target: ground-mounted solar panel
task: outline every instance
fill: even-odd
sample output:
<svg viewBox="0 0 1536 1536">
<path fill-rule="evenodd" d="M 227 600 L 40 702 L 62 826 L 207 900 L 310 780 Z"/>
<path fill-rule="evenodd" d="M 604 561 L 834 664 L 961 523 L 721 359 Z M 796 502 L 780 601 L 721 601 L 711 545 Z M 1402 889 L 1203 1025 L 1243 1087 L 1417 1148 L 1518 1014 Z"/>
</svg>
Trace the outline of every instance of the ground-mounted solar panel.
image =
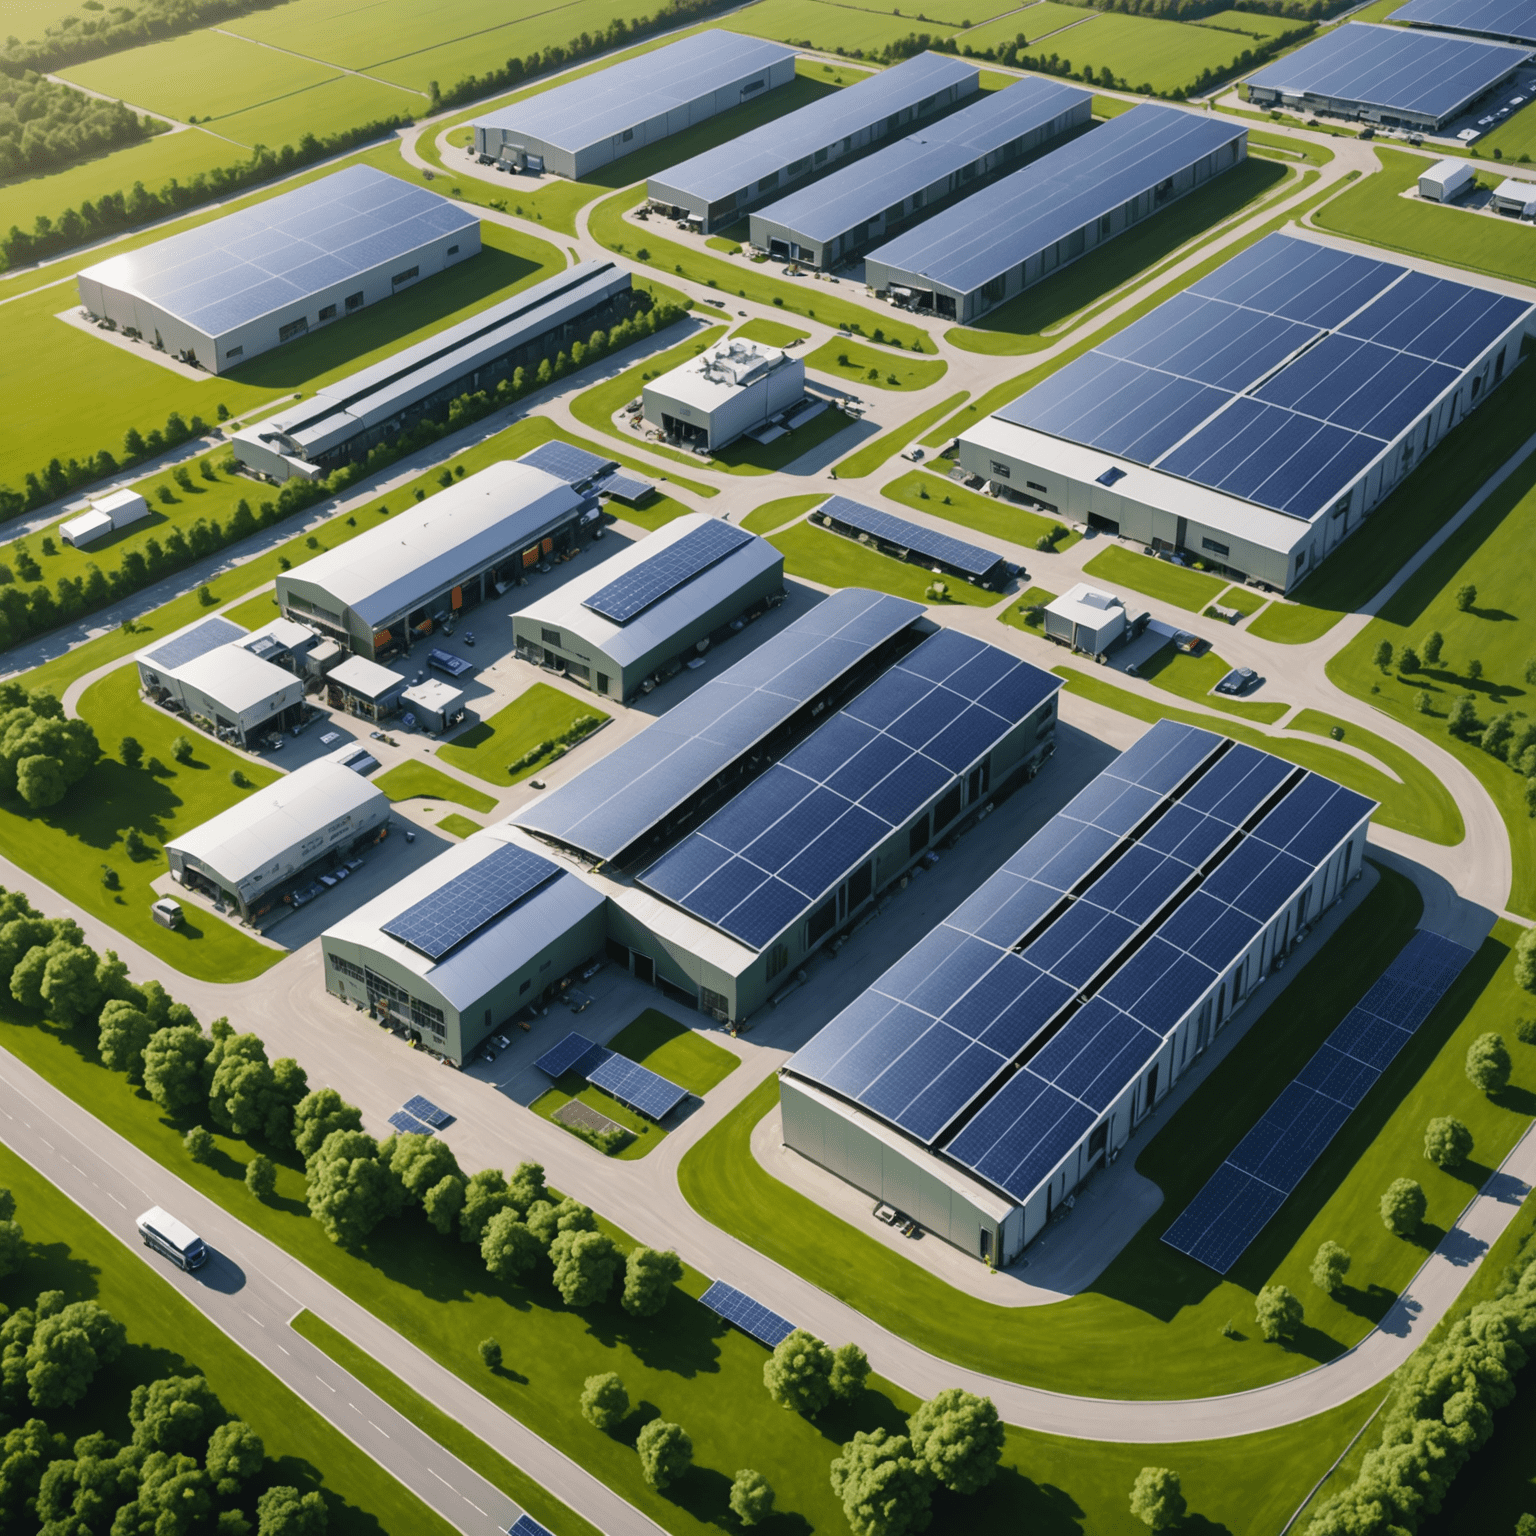
<svg viewBox="0 0 1536 1536">
<path fill-rule="evenodd" d="M 581 485 L 615 469 L 616 463 L 560 439 L 551 439 L 520 456 L 520 461 L 552 475 L 572 485 Z"/>
<path fill-rule="evenodd" d="M 716 1280 L 712 1282 L 700 1299 L 704 1306 L 772 1350 L 794 1330 L 794 1325 L 742 1292 L 724 1282 Z"/>
<path fill-rule="evenodd" d="M 1293 1192 L 1331 1140 L 1474 956 L 1472 951 L 1429 930 L 1418 930 L 1358 1005 L 1350 1011 L 1162 1236 L 1166 1243 L 1220 1273 L 1226 1273 Z"/>
<path fill-rule="evenodd" d="M 402 1109 L 388 1116 L 388 1123 L 400 1134 L 417 1134 L 430 1136 L 435 1134 L 433 1128 Z"/>
<path fill-rule="evenodd" d="M 557 1079 L 572 1071 L 583 1069 L 589 1061 L 594 1062 L 606 1053 L 605 1048 L 579 1033 L 572 1031 L 537 1059 L 535 1066 L 547 1075 Z M 580 1070 L 577 1075 L 585 1075 L 585 1070 Z"/>
<path fill-rule="evenodd" d="M 561 873 L 556 864 L 513 844 L 502 844 L 477 863 L 379 927 L 382 931 L 435 961 Z"/>
<path fill-rule="evenodd" d="M 632 474 L 620 470 L 608 473 L 595 483 L 591 490 L 595 493 L 607 496 L 630 505 L 639 505 L 655 493 L 655 485 Z"/>
<path fill-rule="evenodd" d="M 406 1101 L 402 1108 L 408 1113 L 435 1129 L 442 1129 L 454 1122 L 455 1117 L 437 1106 L 423 1096 L 416 1095 Z"/>
<path fill-rule="evenodd" d="M 929 560 L 934 560 L 979 582 L 995 574 L 1002 563 L 1002 557 L 980 547 L 929 529 L 918 523 L 867 506 L 842 496 L 832 496 L 812 515 L 836 525 L 840 532 L 844 527 Z"/>
<path fill-rule="evenodd" d="M 145 661 L 168 671 L 173 670 L 219 647 L 242 639 L 246 633 L 240 626 L 220 616 L 214 616 L 170 639 L 154 650 L 146 654 Z"/>
<path fill-rule="evenodd" d="M 699 525 L 582 600 L 585 607 L 621 626 L 628 622 L 756 538 L 752 533 L 722 520 L 712 520 Z"/>
<path fill-rule="evenodd" d="M 506 1530 L 506 1536 L 553 1536 L 549 1530 L 526 1513 L 521 1513 Z"/>
<path fill-rule="evenodd" d="M 658 1122 L 689 1095 L 686 1090 L 619 1053 L 611 1052 L 597 1064 L 583 1069 L 588 1081 L 636 1111 Z"/>
</svg>

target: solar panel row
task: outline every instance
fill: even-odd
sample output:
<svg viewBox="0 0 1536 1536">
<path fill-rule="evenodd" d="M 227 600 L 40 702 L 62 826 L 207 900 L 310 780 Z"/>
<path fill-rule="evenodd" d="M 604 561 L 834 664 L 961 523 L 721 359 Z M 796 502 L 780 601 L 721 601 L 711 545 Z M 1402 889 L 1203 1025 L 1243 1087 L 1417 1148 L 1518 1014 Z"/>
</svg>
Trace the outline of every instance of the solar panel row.
<svg viewBox="0 0 1536 1536">
<path fill-rule="evenodd" d="M 814 514 L 854 533 L 862 533 L 942 564 L 979 582 L 996 575 L 1003 563 L 1001 556 L 980 547 L 932 530 L 920 524 L 864 505 L 841 496 L 831 496 Z"/>
<path fill-rule="evenodd" d="M 553 1536 L 550 1531 L 526 1513 L 521 1513 L 507 1530 L 506 1536 Z"/>
<path fill-rule="evenodd" d="M 794 1325 L 734 1287 L 718 1280 L 712 1282 L 700 1299 L 704 1306 L 771 1349 L 776 1346 L 794 1330 Z"/>
<path fill-rule="evenodd" d="M 430 1136 L 435 1134 L 433 1128 L 401 1109 L 388 1117 L 388 1123 L 400 1134 L 417 1134 Z"/>
<path fill-rule="evenodd" d="M 244 638 L 246 631 L 228 619 L 215 616 L 187 629 L 145 655 L 145 661 L 168 671 L 173 670 L 221 646 Z"/>
<path fill-rule="evenodd" d="M 444 1128 L 453 1122 L 455 1117 L 435 1105 L 423 1096 L 416 1095 L 406 1101 L 403 1107 L 404 1111 L 426 1124 L 436 1129 Z"/>
<path fill-rule="evenodd" d="M 536 1067 L 555 1080 L 569 1073 L 582 1077 L 628 1106 L 658 1122 L 688 1095 L 686 1090 L 646 1068 L 576 1032 L 571 1032 L 536 1061 Z"/>
<path fill-rule="evenodd" d="M 584 599 L 582 605 L 619 625 L 623 625 L 754 539 L 754 535 L 739 527 L 718 519 L 703 523 Z"/>
<path fill-rule="evenodd" d="M 1536 0 L 1408 0 L 1407 4 L 1392 12 L 1392 22 L 1439 29 L 1482 34 L 1499 39 L 1512 39 L 1536 45 Z"/>
<path fill-rule="evenodd" d="M 476 864 L 380 926 L 381 931 L 436 961 L 560 873 L 555 864 L 513 844 L 501 844 Z"/>
<path fill-rule="evenodd" d="M 554 439 L 539 445 L 520 456 L 520 461 L 540 469 L 574 486 L 586 484 L 617 468 L 616 462 L 599 456 L 562 440 Z"/>
<path fill-rule="evenodd" d="M 1220 1273 L 1226 1273 L 1263 1229 L 1471 959 L 1470 950 L 1428 930 L 1418 930 L 1380 978 L 1284 1090 L 1165 1233 L 1164 1242 Z"/>
</svg>

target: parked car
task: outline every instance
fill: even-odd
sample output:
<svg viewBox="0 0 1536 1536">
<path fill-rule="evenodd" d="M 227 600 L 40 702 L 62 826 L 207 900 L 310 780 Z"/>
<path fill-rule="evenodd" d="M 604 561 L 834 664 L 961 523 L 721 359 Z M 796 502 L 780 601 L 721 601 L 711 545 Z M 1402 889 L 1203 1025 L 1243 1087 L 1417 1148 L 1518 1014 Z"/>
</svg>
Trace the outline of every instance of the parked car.
<svg viewBox="0 0 1536 1536">
<path fill-rule="evenodd" d="M 921 462 L 925 456 L 924 450 L 920 447 L 913 446 L 913 447 L 903 450 L 901 456 L 911 462 L 916 463 Z"/>
<path fill-rule="evenodd" d="M 1192 655 L 1198 653 L 1204 644 L 1200 638 L 1188 632 L 1176 632 L 1173 638 L 1174 646 L 1179 652 Z"/>
<path fill-rule="evenodd" d="M 1217 693 L 1234 696 L 1243 694 L 1251 690 L 1260 681 L 1255 671 L 1249 668 L 1236 668 L 1229 672 L 1214 688 Z"/>
</svg>

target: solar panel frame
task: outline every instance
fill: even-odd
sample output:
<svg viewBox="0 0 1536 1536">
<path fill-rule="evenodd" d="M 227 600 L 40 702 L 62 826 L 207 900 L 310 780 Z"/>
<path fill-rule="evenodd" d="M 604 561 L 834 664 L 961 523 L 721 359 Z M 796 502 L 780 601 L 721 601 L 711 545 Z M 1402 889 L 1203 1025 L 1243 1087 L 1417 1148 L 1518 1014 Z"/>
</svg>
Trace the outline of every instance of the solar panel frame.
<svg viewBox="0 0 1536 1536">
<path fill-rule="evenodd" d="M 506 1536 L 554 1536 L 548 1529 L 525 1512 L 519 1514 L 506 1531 Z"/>
<path fill-rule="evenodd" d="M 726 1282 L 713 1280 L 699 1299 L 704 1306 L 772 1350 L 794 1331 L 794 1324 Z"/>
<path fill-rule="evenodd" d="M 714 518 L 699 525 L 582 600 L 582 606 L 622 627 L 639 615 L 754 540 L 756 536 L 741 527 Z"/>
<path fill-rule="evenodd" d="M 576 1069 L 605 1048 L 576 1031 L 571 1031 L 534 1061 L 536 1068 L 551 1077 L 557 1079 Z"/>
<path fill-rule="evenodd" d="M 417 1119 L 402 1109 L 395 1112 L 388 1117 L 388 1123 L 400 1134 L 418 1134 L 430 1136 L 435 1134 L 433 1127 Z"/>
<path fill-rule="evenodd" d="M 379 925 L 382 932 L 437 962 L 453 949 L 562 873 L 557 865 L 515 844 L 502 843 L 459 875 Z"/>
<path fill-rule="evenodd" d="M 690 1094 L 687 1090 L 619 1053 L 609 1051 L 599 1060 L 584 1070 L 587 1081 L 638 1112 L 658 1123 Z"/>
<path fill-rule="evenodd" d="M 435 1129 L 442 1129 L 454 1122 L 455 1117 L 437 1106 L 421 1095 L 415 1095 L 406 1101 L 402 1107 L 405 1112 Z"/>
<path fill-rule="evenodd" d="M 618 469 L 617 462 L 593 453 L 561 439 L 555 438 L 540 444 L 520 456 L 519 461 L 544 471 L 573 486 L 585 484 Z"/>
<path fill-rule="evenodd" d="M 936 560 L 978 582 L 995 574 L 1004 561 L 1001 555 L 927 528 L 922 525 L 838 495 L 828 498 L 812 515 L 826 518 L 901 548 Z"/>
</svg>

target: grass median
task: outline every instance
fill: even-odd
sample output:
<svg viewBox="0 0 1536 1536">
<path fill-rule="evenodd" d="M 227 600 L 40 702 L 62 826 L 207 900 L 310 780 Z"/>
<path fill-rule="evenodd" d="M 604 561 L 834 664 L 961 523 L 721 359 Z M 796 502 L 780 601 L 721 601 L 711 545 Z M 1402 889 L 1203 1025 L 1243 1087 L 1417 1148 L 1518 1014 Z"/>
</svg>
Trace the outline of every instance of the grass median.
<svg viewBox="0 0 1536 1536">
<path fill-rule="evenodd" d="M 785 556 L 785 574 L 813 581 L 828 588 L 866 587 L 923 602 L 931 601 L 927 594 L 937 580 L 944 582 L 948 601 L 967 605 L 992 606 L 1000 601 L 1000 594 L 975 587 L 958 577 L 937 578 L 925 568 L 881 554 L 853 540 L 806 523 L 798 523 L 770 536 L 770 540 Z"/>
<path fill-rule="evenodd" d="M 482 813 L 492 811 L 497 803 L 495 798 L 469 786 L 426 763 L 406 762 L 389 769 L 373 782 L 393 802 L 416 798 L 449 801 Z"/>
<path fill-rule="evenodd" d="M 872 439 L 836 465 L 833 472 L 836 478 L 842 480 L 862 478 L 872 473 L 894 455 L 938 422 L 947 418 L 968 398 L 968 391 L 961 391 L 924 411 L 910 420 Z"/>
<path fill-rule="evenodd" d="M 610 719 L 608 713 L 543 682 L 535 682 L 497 713 L 459 733 L 453 742 L 440 746 L 437 753 L 445 763 L 484 781 L 504 788 L 521 781 L 564 753 L 585 737 L 566 738 L 583 718 L 595 721 L 594 729 Z"/>
</svg>

